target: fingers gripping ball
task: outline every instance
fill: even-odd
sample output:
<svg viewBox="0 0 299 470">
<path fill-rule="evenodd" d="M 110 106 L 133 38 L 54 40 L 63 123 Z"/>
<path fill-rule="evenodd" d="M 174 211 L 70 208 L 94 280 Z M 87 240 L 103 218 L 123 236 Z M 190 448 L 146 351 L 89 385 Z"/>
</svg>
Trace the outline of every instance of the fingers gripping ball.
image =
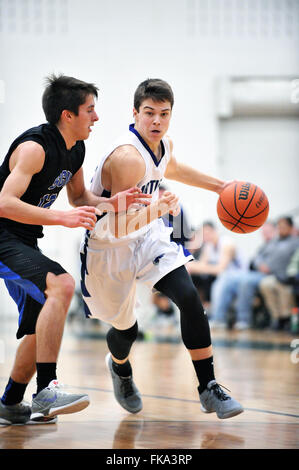
<svg viewBox="0 0 299 470">
<path fill-rule="evenodd" d="M 217 206 L 217 214 L 222 224 L 229 230 L 236 233 L 249 233 L 255 231 L 261 227 L 267 219 L 269 211 L 269 202 L 267 197 L 261 188 L 254 184 L 247 182 L 238 181 L 231 184 L 222 191 L 218 199 Z"/>
</svg>

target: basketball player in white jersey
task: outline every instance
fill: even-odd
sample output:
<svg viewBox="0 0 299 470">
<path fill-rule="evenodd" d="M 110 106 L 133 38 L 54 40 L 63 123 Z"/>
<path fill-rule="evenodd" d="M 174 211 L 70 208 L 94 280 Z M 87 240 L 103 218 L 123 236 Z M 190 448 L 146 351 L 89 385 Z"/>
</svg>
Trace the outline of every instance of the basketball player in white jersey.
<svg viewBox="0 0 299 470">
<path fill-rule="evenodd" d="M 92 315 L 112 325 L 107 334 L 108 354 L 106 361 L 112 377 L 115 397 L 121 406 L 134 414 L 142 409 L 142 398 L 133 380 L 129 356 L 131 346 L 137 337 L 138 327 L 134 313 L 136 282 L 142 282 L 168 296 L 179 307 L 182 339 L 189 352 L 199 383 L 198 388 L 202 411 L 210 413 L 215 411 L 220 419 L 229 418 L 242 412 L 243 408 L 237 401 L 225 393 L 215 379 L 209 323 L 198 294 L 184 265 L 193 258 L 182 246 L 170 241 L 171 229 L 164 224 L 160 217 L 170 211 L 176 215 L 178 208 L 178 200 L 175 195 L 168 193 L 158 200 L 159 185 L 164 177 L 220 194 L 228 183 L 202 173 L 174 159 L 172 142 L 166 135 L 170 122 L 174 100 L 172 89 L 165 81 L 158 79 L 148 79 L 140 84 L 135 92 L 133 114 L 136 123 L 129 125 L 129 130 L 112 144 L 97 167 L 90 190 L 98 196 L 108 196 L 135 186 L 152 195 L 152 205 L 136 210 L 126 211 L 119 217 L 109 214 L 103 214 L 92 231 L 87 231 L 81 247 L 82 273 L 82 290 L 87 316 Z"/>
</svg>

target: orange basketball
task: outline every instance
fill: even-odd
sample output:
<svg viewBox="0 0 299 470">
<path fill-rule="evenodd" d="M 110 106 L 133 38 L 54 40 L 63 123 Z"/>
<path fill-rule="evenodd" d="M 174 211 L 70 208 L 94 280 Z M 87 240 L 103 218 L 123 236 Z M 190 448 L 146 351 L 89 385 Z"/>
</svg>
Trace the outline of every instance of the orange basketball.
<svg viewBox="0 0 299 470">
<path fill-rule="evenodd" d="M 223 190 L 218 199 L 217 206 L 217 214 L 222 224 L 229 230 L 238 233 L 249 233 L 255 231 L 261 227 L 267 219 L 269 211 L 269 204 L 268 199 L 263 190 L 256 185 L 248 182 L 238 181 L 230 184 Z"/>
</svg>

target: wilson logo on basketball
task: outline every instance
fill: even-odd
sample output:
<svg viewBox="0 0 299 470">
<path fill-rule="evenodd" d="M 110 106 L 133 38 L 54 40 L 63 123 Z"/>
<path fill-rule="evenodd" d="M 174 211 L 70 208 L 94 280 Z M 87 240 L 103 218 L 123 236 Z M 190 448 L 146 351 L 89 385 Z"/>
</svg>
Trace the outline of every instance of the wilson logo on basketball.
<svg viewBox="0 0 299 470">
<path fill-rule="evenodd" d="M 265 198 L 265 193 L 263 192 L 261 196 L 257 202 L 256 205 L 257 208 L 261 207 Z"/>
<path fill-rule="evenodd" d="M 250 188 L 250 183 L 247 183 L 242 185 L 240 191 L 238 200 L 247 200 Z"/>
</svg>

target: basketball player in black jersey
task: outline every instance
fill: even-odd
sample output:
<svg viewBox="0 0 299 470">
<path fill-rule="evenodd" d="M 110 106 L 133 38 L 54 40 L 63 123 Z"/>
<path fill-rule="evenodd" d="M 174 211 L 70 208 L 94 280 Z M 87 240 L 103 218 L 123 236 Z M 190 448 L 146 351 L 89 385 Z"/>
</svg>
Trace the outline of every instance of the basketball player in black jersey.
<svg viewBox="0 0 299 470">
<path fill-rule="evenodd" d="M 9 380 L 0 403 L 0 423 L 7 424 L 34 422 L 56 422 L 56 414 L 77 412 L 89 405 L 89 396 L 60 393 L 57 380 L 56 367 L 66 316 L 74 290 L 74 280 L 59 264 L 43 255 L 37 246 L 37 240 L 43 236 L 42 225 L 61 225 L 72 228 L 78 227 L 93 228 L 96 221 L 96 207 L 108 201 L 106 198 L 96 196 L 85 189 L 82 166 L 85 154 L 84 140 L 88 138 L 92 127 L 98 119 L 95 109 L 95 100 L 98 90 L 96 86 L 70 77 L 49 77 L 43 96 L 43 109 L 48 122 L 26 131 L 13 142 L 0 168 L 0 277 L 4 279 L 8 291 L 17 304 L 19 312 L 19 322 L 17 338 L 23 338 L 19 346 Z M 135 202 L 149 203 L 138 188 L 132 188 L 109 199 L 109 211 L 117 211 L 121 204 L 126 208 Z M 69 201 L 74 209 L 64 211 L 48 210 L 57 198 L 62 187 L 66 187 Z M 37 390 L 33 398 L 31 408 L 22 402 L 26 387 L 36 370 L 37 374 Z"/>
</svg>

